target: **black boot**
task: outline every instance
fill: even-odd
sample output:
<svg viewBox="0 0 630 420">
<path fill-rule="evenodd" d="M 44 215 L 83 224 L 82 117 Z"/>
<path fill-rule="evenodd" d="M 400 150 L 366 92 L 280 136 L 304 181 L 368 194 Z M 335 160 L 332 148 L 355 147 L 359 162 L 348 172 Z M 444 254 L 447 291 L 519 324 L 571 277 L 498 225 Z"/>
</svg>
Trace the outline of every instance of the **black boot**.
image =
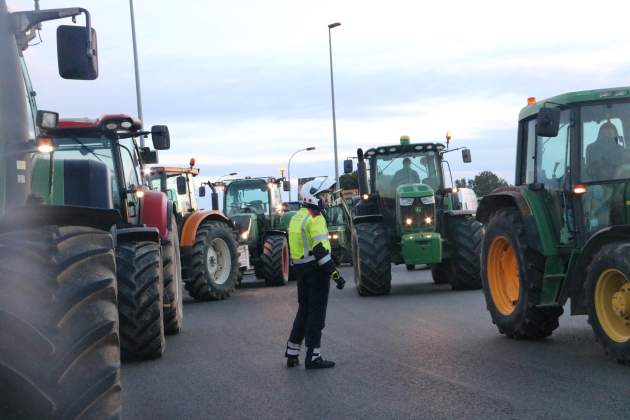
<svg viewBox="0 0 630 420">
<path fill-rule="evenodd" d="M 291 368 L 299 365 L 299 357 L 298 357 L 300 349 L 300 344 L 292 343 L 288 340 L 285 355 L 287 359 L 287 368 Z"/>
<path fill-rule="evenodd" d="M 297 356 L 288 356 L 287 359 L 287 367 L 290 368 L 295 367 L 299 365 L 299 357 Z"/>
<path fill-rule="evenodd" d="M 305 369 L 309 370 L 314 369 L 321 369 L 332 368 L 335 366 L 335 362 L 326 360 L 321 357 L 319 353 L 319 348 L 315 351 L 311 349 L 308 349 L 305 364 Z"/>
</svg>

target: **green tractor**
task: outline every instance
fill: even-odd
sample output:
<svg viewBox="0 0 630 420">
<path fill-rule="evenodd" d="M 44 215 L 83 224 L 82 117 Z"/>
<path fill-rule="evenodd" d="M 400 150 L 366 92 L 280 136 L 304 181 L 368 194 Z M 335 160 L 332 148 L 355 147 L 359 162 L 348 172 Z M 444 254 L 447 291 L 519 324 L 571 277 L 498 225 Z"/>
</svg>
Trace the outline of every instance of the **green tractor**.
<svg viewBox="0 0 630 420">
<path fill-rule="evenodd" d="M 329 234 L 329 238 L 331 245 L 331 254 L 336 266 L 343 264 L 352 264 L 351 224 L 349 207 L 342 197 L 336 197 L 331 200 L 330 204 L 326 209 L 325 213 Z"/>
<path fill-rule="evenodd" d="M 439 143 L 410 143 L 408 136 L 402 136 L 400 144 L 371 148 L 364 153 L 362 149 L 357 150 L 358 166 L 359 196 L 352 210 L 352 248 L 356 287 L 360 296 L 368 296 L 389 294 L 391 285 L 391 264 L 405 264 L 409 270 L 417 264 L 430 264 L 435 283 L 449 283 L 454 290 L 477 289 L 481 287 L 479 256 L 483 233 L 482 226 L 475 218 L 475 210 L 462 210 L 455 188 L 445 187 L 444 167 L 450 168 L 444 154 L 460 149 L 465 163 L 471 162 L 470 151 L 466 148 L 449 149 L 450 132 L 447 136 L 447 147 Z M 353 169 L 352 160 L 345 160 L 344 173 L 351 173 Z"/>
<path fill-rule="evenodd" d="M 571 315 L 587 314 L 596 338 L 611 357 L 621 363 L 630 364 L 630 145 L 626 137 L 630 130 L 630 87 L 566 93 L 538 103 L 531 97 L 519 117 L 515 187 L 496 190 L 481 200 L 476 219 L 485 224 L 485 236 L 482 248 L 482 278 L 487 307 L 499 331 L 509 337 L 539 339 L 549 336 L 559 325 L 558 320 L 569 298 Z"/>
<path fill-rule="evenodd" d="M 287 283 L 289 276 L 289 255 L 287 235 L 288 222 L 290 218 L 283 205 L 279 185 L 283 181 L 270 177 L 265 178 L 250 178 L 238 179 L 215 185 L 224 189 L 224 211 L 227 217 L 234 222 L 238 231 L 239 245 L 247 245 L 246 252 L 241 257 L 245 262 L 245 266 L 254 268 L 256 277 L 264 279 L 266 286 L 281 286 Z"/>
</svg>

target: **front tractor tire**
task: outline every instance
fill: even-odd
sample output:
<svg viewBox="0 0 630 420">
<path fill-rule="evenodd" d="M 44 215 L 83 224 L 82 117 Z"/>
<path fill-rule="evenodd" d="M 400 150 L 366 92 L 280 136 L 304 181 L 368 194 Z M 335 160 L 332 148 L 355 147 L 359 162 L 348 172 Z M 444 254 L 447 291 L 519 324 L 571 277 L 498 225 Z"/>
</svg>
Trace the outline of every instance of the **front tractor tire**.
<svg viewBox="0 0 630 420">
<path fill-rule="evenodd" d="M 265 238 L 263 246 L 263 251 L 261 256 L 263 276 L 266 286 L 283 286 L 289 281 L 289 251 L 287 238 L 283 235 L 272 235 Z"/>
<path fill-rule="evenodd" d="M 115 262 L 112 237 L 108 232 L 85 227 L 68 226 L 64 227 L 45 226 L 0 234 L 0 264 L 3 268 L 0 278 L 0 379 L 0 417 L 10 419 L 60 419 L 119 418 L 121 413 L 120 356 L 116 298 L 116 283 Z"/>
<path fill-rule="evenodd" d="M 450 240 L 453 253 L 453 257 L 445 263 L 449 266 L 442 266 L 441 269 L 446 269 L 448 280 L 453 290 L 473 290 L 482 288 L 480 260 L 481 248 L 483 237 L 483 225 L 472 217 L 452 217 L 449 219 Z"/>
<path fill-rule="evenodd" d="M 585 290 L 588 318 L 596 338 L 601 344 L 608 355 L 619 363 L 630 365 L 630 243 L 614 242 L 604 246 L 596 254 L 587 268 Z"/>
<path fill-rule="evenodd" d="M 354 275 L 357 291 L 360 296 L 376 296 L 389 294 L 391 289 L 391 266 L 389 246 L 387 231 L 381 224 L 369 223 L 361 223 L 356 225 L 352 235 L 353 255 Z"/>
<path fill-rule="evenodd" d="M 162 265 L 160 245 L 153 242 L 140 241 L 140 242 L 119 243 L 116 252 L 118 283 L 118 304 L 120 320 L 121 352 L 124 360 L 146 360 L 161 357 L 165 349 L 165 335 L 164 326 Z"/>
<path fill-rule="evenodd" d="M 231 229 L 226 223 L 219 221 L 209 221 L 200 226 L 196 235 L 189 264 L 185 287 L 191 297 L 199 301 L 223 300 L 229 297 L 237 285 L 239 278 L 239 266 L 237 245 Z"/>
<path fill-rule="evenodd" d="M 506 208 L 496 212 L 487 225 L 482 247 L 481 268 L 483 289 L 488 310 L 500 333 L 512 338 L 542 339 L 550 335 L 559 326 L 558 319 L 563 311 L 561 306 L 553 306 L 537 307 L 540 301 L 544 268 L 544 257 L 527 245 L 525 227 L 518 209 Z"/>
<path fill-rule="evenodd" d="M 182 277 L 180 247 L 177 226 L 175 215 L 171 215 L 171 229 L 166 240 L 163 240 L 161 245 L 164 286 L 164 324 L 165 334 L 170 335 L 179 333 L 183 326 L 183 316 Z"/>
<path fill-rule="evenodd" d="M 449 284 L 452 273 L 452 268 L 450 262 L 444 262 L 442 263 L 431 264 L 430 267 L 433 280 L 435 284 Z"/>
</svg>

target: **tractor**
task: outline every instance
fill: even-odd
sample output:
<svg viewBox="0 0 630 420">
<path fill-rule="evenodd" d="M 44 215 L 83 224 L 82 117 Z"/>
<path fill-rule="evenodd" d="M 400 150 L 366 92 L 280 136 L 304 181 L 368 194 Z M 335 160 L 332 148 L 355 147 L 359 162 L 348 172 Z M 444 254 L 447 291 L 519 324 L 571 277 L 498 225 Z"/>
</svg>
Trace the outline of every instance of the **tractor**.
<svg viewBox="0 0 630 420">
<path fill-rule="evenodd" d="M 541 101 L 531 98 L 519 114 L 515 187 L 498 189 L 481 199 L 476 218 L 486 225 L 481 258 L 484 296 L 493 322 L 501 333 L 512 338 L 541 339 L 551 335 L 556 328 L 569 298 L 571 315 L 587 315 L 596 339 L 614 360 L 630 365 L 630 145 L 627 139 L 630 132 L 630 87 L 566 93 Z"/>
<path fill-rule="evenodd" d="M 331 245 L 331 254 L 336 266 L 343 264 L 352 264 L 351 224 L 350 215 L 350 211 L 347 204 L 341 196 L 333 197 L 325 212 L 325 216 L 327 223 L 329 234 L 329 238 Z"/>
<path fill-rule="evenodd" d="M 158 154 L 147 147 L 138 148 L 135 137 L 151 135 L 155 150 L 165 150 L 171 146 L 167 126 L 153 126 L 151 131 L 143 131 L 141 122 L 123 114 L 113 114 L 94 119 L 60 119 L 55 126 L 45 130 L 51 141 L 51 151 L 37 156 L 33 164 L 32 193 L 48 204 L 61 206 L 70 205 L 90 207 L 95 215 L 101 212 L 115 215 L 108 222 L 115 239 L 118 286 L 118 308 L 120 316 L 121 354 L 126 359 L 150 359 L 162 356 L 165 346 L 164 334 L 179 334 L 183 321 L 181 269 L 177 224 L 172 202 L 161 192 L 151 191 L 143 183 L 142 163 L 156 162 Z"/>
<path fill-rule="evenodd" d="M 289 279 L 289 254 L 287 232 L 289 218 L 285 212 L 279 187 L 281 180 L 270 177 L 264 178 L 248 178 L 232 180 L 223 184 L 214 184 L 224 189 L 224 210 L 227 217 L 234 221 L 238 232 L 239 244 L 247 246 L 247 257 L 246 265 L 254 268 L 256 277 L 264 279 L 266 286 L 283 286 Z"/>
<path fill-rule="evenodd" d="M 482 226 L 475 218 L 475 210 L 463 210 L 457 198 L 456 188 L 446 187 L 444 177 L 445 167 L 450 172 L 450 167 L 445 159 L 446 153 L 461 150 L 465 164 L 471 161 L 470 151 L 466 148 L 448 149 L 451 137 L 449 132 L 446 145 L 439 143 L 411 143 L 408 136 L 401 136 L 400 144 L 376 147 L 365 151 L 358 149 L 357 154 L 358 161 L 357 170 L 359 189 L 359 197 L 352 209 L 352 248 L 356 287 L 360 296 L 388 295 L 391 287 L 391 264 L 405 264 L 410 271 L 417 264 L 430 264 L 435 283 L 449 283 L 454 290 L 478 289 L 482 286 L 479 271 L 479 255 L 482 236 Z M 345 160 L 344 172 L 348 174 L 353 172 L 353 160 Z"/>
<path fill-rule="evenodd" d="M 153 188 L 165 193 L 174 204 L 174 211 L 180 236 L 182 274 L 186 289 L 192 298 L 202 301 L 225 299 L 230 296 L 237 284 L 239 273 L 239 255 L 234 233 L 235 229 L 233 222 L 218 210 L 218 194 L 212 185 L 212 210 L 199 209 L 195 188 L 194 179 L 199 173 L 199 169 L 194 167 L 196 161 L 191 158 L 189 167 L 163 167 L 155 166 L 150 168 L 150 180 Z M 199 196 L 204 197 L 206 193 L 205 185 L 200 185 Z"/>
<path fill-rule="evenodd" d="M 115 217 L 112 212 L 97 213 L 75 205 L 59 206 L 44 205 L 43 200 L 31 191 L 32 163 L 39 150 L 50 150 L 49 138 L 40 136 L 43 129 L 54 125 L 55 114 L 38 110 L 23 54 L 45 21 L 85 16 L 85 26 L 62 25 L 57 28 L 57 56 L 60 76 L 67 79 L 93 80 L 98 76 L 96 32 L 91 26 L 89 12 L 82 8 L 40 10 L 35 2 L 35 10 L 9 13 L 5 0 L 0 0 L 0 229 L 0 264 L 3 268 L 0 278 L 0 411 L 2 418 L 118 418 L 121 412 L 120 357 L 114 241 L 107 221 Z"/>
</svg>

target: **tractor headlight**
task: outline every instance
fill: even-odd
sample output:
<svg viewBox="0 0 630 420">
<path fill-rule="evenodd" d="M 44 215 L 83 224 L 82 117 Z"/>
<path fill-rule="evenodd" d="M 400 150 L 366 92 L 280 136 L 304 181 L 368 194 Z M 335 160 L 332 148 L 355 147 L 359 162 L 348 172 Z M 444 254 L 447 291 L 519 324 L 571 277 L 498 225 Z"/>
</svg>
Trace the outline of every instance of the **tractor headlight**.
<svg viewBox="0 0 630 420">
<path fill-rule="evenodd" d="M 241 234 L 241 239 L 246 240 L 248 239 L 249 234 L 250 233 L 246 231 Z"/>
<path fill-rule="evenodd" d="M 435 199 L 433 195 L 432 196 L 422 197 L 421 196 L 421 200 L 422 204 L 426 205 L 433 204 L 435 203 Z"/>
<path fill-rule="evenodd" d="M 339 235 L 335 233 L 335 234 L 332 235 L 332 239 L 336 240 L 339 239 Z"/>
<path fill-rule="evenodd" d="M 400 198 L 399 201 L 400 206 L 409 206 L 413 205 L 414 199 L 415 198 Z"/>
<path fill-rule="evenodd" d="M 407 226 L 411 226 L 413 222 L 414 221 L 410 218 L 408 218 L 405 221 L 405 223 Z"/>
<path fill-rule="evenodd" d="M 424 220 L 425 224 L 429 225 L 429 223 L 430 225 L 433 221 L 431 217 L 426 217 Z"/>
</svg>

